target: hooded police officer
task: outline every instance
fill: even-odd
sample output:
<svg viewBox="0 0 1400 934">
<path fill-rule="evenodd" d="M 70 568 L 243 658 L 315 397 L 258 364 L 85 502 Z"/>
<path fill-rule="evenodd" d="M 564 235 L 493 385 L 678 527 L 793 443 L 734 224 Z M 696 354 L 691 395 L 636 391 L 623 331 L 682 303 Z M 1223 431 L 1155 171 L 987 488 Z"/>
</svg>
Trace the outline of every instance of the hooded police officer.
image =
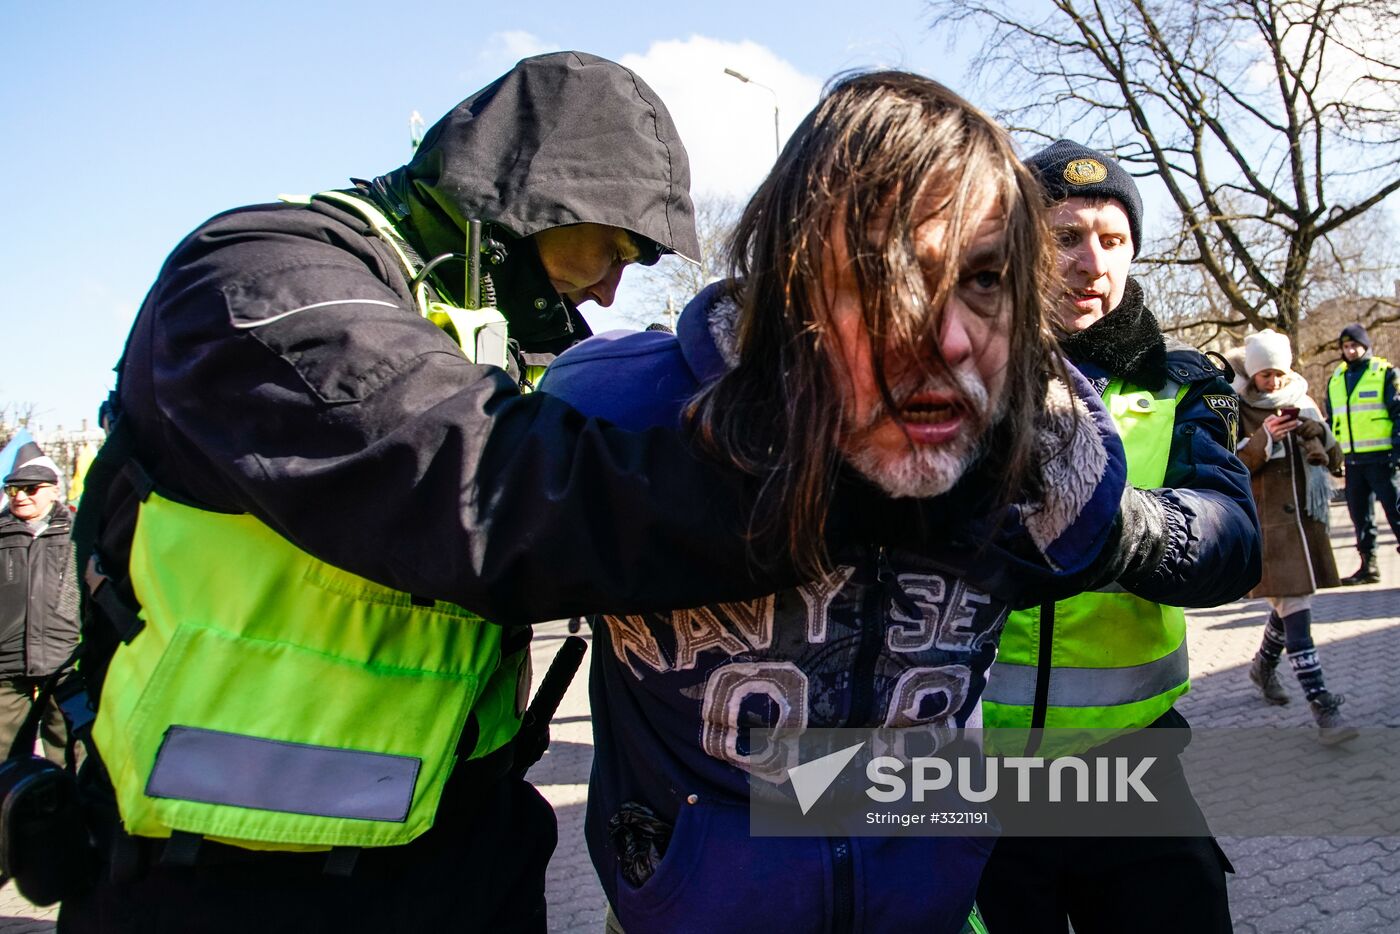
<svg viewBox="0 0 1400 934">
<path fill-rule="evenodd" d="M 595 56 L 569 51 L 527 59 L 439 120 L 404 168 L 305 201 L 240 207 L 205 222 L 174 249 L 140 310 L 120 365 L 116 426 L 90 479 L 82 520 L 94 520 L 95 540 L 77 542 L 89 576 L 83 671 L 96 706 L 91 763 L 81 782 L 105 865 L 94 890 L 64 898 L 63 930 L 210 929 L 544 930 L 544 868 L 556 840 L 553 812 L 513 768 L 531 623 L 604 607 L 638 610 L 766 593 L 785 572 L 755 582 L 743 533 L 745 485 L 738 473 L 700 464 L 678 437 L 625 435 L 516 385 L 553 354 L 589 333 L 578 306 L 610 303 L 625 266 L 672 252 L 697 256 L 687 156 L 660 98 L 632 71 Z"/>
</svg>

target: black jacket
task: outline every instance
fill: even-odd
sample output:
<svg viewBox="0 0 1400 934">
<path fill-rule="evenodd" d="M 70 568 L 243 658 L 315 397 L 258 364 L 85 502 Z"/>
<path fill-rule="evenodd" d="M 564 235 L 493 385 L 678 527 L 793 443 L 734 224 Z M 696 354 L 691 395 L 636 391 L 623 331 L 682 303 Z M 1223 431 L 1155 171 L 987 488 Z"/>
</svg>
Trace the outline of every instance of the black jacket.
<svg viewBox="0 0 1400 934">
<path fill-rule="evenodd" d="M 401 264 L 360 217 L 332 203 L 270 204 L 236 209 L 207 221 L 173 250 L 138 314 L 119 371 L 120 408 L 142 463 L 159 486 L 211 509 L 251 513 L 311 555 L 417 596 L 453 601 L 502 624 L 518 624 L 606 609 L 634 611 L 756 596 L 789 579 L 756 580 L 743 536 L 747 482 L 736 472 L 702 464 L 675 433 L 626 434 L 586 418 L 544 394 L 523 397 L 503 371 L 467 362 L 446 334 L 418 314 Z M 428 133 L 409 165 L 355 189 L 393 215 L 411 245 L 425 258 L 464 248 L 466 220 L 483 216 L 509 255 L 499 308 L 533 335 L 556 336 L 572 309 L 534 307 L 541 273 L 532 241 L 516 240 L 549 226 L 587 221 L 621 225 L 679 252 L 695 249 L 687 160 L 666 112 L 639 77 L 612 63 L 576 52 L 529 59 L 452 110 Z M 123 577 L 135 503 L 129 483 L 114 486 L 98 542 L 109 573 Z M 434 272 L 445 299 L 461 301 L 460 258 Z"/>
<path fill-rule="evenodd" d="M 8 508 L 0 512 L 0 634 L 24 632 L 24 655 L 0 670 L 0 676 L 46 676 L 59 668 L 72 652 L 78 637 L 77 588 L 70 534 L 72 522 L 70 510 L 60 502 L 51 510 L 48 527 L 35 537 L 25 521 L 15 517 Z"/>
<path fill-rule="evenodd" d="M 1224 376 L 1201 353 L 1177 341 L 1167 341 L 1143 300 L 1140 284 L 1130 278 L 1122 303 L 1109 314 L 1061 343 L 1071 359 L 1101 392 L 1113 376 L 1157 392 L 1170 382 L 1187 387 L 1177 406 L 1174 432 L 1163 487 L 1149 491 L 1163 506 L 1165 549 L 1154 573 L 1124 583 L 1131 592 L 1150 601 L 1173 606 L 1198 607 L 1219 605 L 1240 598 L 1257 584 L 1262 573 L 1260 532 L 1251 490 L 1250 474 L 1234 454 L 1238 433 L 1238 398 Z"/>
</svg>

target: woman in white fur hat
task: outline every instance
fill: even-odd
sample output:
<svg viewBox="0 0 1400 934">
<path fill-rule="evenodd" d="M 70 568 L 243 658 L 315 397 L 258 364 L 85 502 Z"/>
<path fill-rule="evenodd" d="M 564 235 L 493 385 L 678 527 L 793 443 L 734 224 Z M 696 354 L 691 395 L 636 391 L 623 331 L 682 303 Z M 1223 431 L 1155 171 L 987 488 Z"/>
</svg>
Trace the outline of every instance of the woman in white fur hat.
<svg viewBox="0 0 1400 934">
<path fill-rule="evenodd" d="M 1330 471 L 1341 467 L 1341 452 L 1302 376 L 1291 369 L 1292 353 L 1288 338 L 1279 332 L 1266 331 L 1248 336 L 1243 352 L 1246 379 L 1237 379 L 1236 386 L 1243 400 L 1238 458 L 1250 469 L 1263 538 L 1263 578 L 1249 596 L 1266 598 L 1272 607 L 1264 632 L 1262 643 L 1252 662 L 1249 675 L 1270 704 L 1286 704 L 1289 699 L 1277 677 L 1277 666 L 1285 650 L 1319 727 L 1319 739 L 1328 745 L 1354 738 L 1358 733 L 1338 712 L 1344 697 L 1326 690 L 1322 669 L 1310 632 L 1312 594 L 1319 588 L 1340 585 L 1327 527 L 1331 488 Z"/>
</svg>

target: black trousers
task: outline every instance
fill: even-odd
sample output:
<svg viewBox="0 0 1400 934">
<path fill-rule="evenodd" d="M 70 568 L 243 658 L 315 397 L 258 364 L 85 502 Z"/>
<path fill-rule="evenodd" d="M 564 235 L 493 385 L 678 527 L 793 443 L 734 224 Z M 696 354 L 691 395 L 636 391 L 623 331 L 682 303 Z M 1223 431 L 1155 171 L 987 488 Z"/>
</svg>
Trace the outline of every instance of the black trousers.
<svg viewBox="0 0 1400 934">
<path fill-rule="evenodd" d="M 1346 464 L 1345 493 L 1350 516 L 1356 531 L 1357 549 L 1363 556 L 1374 554 L 1377 540 L 1377 529 L 1374 517 L 1375 500 L 1379 499 L 1393 533 L 1400 541 L 1400 493 L 1397 489 L 1395 472 L 1387 459 L 1360 461 L 1347 460 Z"/>
<path fill-rule="evenodd" d="M 998 840 L 979 884 L 978 903 L 992 934 L 1065 934 L 1071 921 L 1076 934 L 1184 934 L 1228 934 L 1232 929 L 1225 877 L 1234 870 L 1212 835 L 1184 837 L 1003 837 Z M 1161 763 L 1150 787 L 1160 800 L 1171 803 L 1173 813 L 1195 816 L 1180 825 L 1208 830 L 1177 759 Z M 1171 709 L 1154 726 L 1186 728 L 1186 719 Z M 1113 743 L 1132 742 L 1131 736 Z"/>
<path fill-rule="evenodd" d="M 7 756 L 21 726 L 28 715 L 45 678 L 16 675 L 0 676 L 0 757 Z M 67 730 L 63 715 L 54 700 L 49 698 L 40 725 L 40 733 L 46 757 L 60 765 L 64 764 Z"/>
<path fill-rule="evenodd" d="M 546 931 L 545 870 L 557 840 L 556 820 L 548 803 L 525 781 L 508 777 L 473 795 L 474 800 L 445 803 L 434 827 L 406 846 L 362 850 L 349 878 L 325 873 L 326 854 L 260 853 L 203 842 L 194 866 L 162 866 L 163 842 L 116 836 L 117 844 L 109 846 L 96 888 L 83 896 L 64 900 L 56 927 L 60 934 L 160 932 L 164 934 L 315 932 L 528 932 L 542 934 Z"/>
<path fill-rule="evenodd" d="M 1206 934 L 1232 931 L 1226 888 L 1227 860 L 1212 837 L 1170 838 L 1005 838 L 998 841 L 979 886 L 978 903 L 992 934 L 1063 934 L 1071 920 L 1076 934 L 1152 934 Z"/>
</svg>

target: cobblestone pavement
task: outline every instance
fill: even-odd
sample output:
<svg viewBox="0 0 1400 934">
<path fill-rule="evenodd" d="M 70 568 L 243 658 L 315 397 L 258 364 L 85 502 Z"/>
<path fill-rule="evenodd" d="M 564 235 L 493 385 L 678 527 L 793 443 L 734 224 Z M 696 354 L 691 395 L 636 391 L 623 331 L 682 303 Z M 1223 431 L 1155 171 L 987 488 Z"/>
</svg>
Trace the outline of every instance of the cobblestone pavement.
<svg viewBox="0 0 1400 934">
<path fill-rule="evenodd" d="M 1231 903 L 1237 934 L 1377 934 L 1400 931 L 1400 838 L 1224 837 L 1220 841 L 1238 871 L 1230 880 Z M 1314 600 L 1314 632 L 1330 689 L 1347 694 L 1346 714 L 1358 725 L 1400 727 L 1400 557 L 1390 533 L 1383 531 L 1380 544 L 1382 584 L 1325 591 Z M 547 877 L 552 932 L 602 932 L 605 902 L 588 858 L 581 832 L 592 749 L 586 682 L 582 673 L 570 688 L 552 730 L 552 746 L 530 775 L 554 806 L 559 817 L 559 844 Z M 1248 662 L 1258 644 L 1267 603 L 1244 601 L 1189 614 L 1193 689 L 1177 706 L 1197 726 L 1261 726 L 1294 724 L 1304 729 L 1311 721 L 1296 682 L 1284 671 L 1282 681 L 1294 702 L 1280 709 L 1260 703 L 1245 675 Z M 35 909 L 8 886 L 0 891 L 0 934 L 36 934 L 53 930 L 54 909 Z M 1333 504 L 1334 548 L 1342 575 L 1356 569 L 1351 527 L 1342 504 Z M 533 652 L 538 677 L 567 633 L 563 622 L 538 627 Z"/>
</svg>

